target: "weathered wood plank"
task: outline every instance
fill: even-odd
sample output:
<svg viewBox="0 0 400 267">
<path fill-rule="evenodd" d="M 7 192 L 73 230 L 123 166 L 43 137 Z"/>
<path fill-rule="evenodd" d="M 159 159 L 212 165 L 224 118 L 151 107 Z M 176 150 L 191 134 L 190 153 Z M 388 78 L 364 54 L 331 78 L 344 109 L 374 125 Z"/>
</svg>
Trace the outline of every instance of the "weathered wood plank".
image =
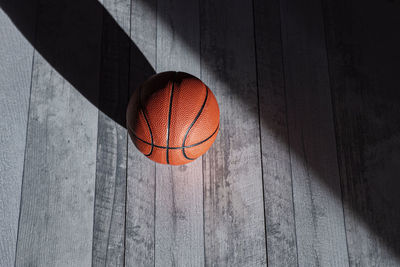
<svg viewBox="0 0 400 267">
<path fill-rule="evenodd" d="M 203 206 L 203 188 L 202 161 L 199 159 L 184 166 L 171 166 L 156 164 L 156 229 L 155 252 L 156 266 L 204 266 Z M 186 72 L 198 77 L 200 76 L 199 40 L 200 36 L 199 19 L 199 4 L 197 0 L 183 1 L 176 0 L 167 2 L 162 0 L 158 2 L 157 19 L 157 72 L 173 70 Z"/>
<path fill-rule="evenodd" d="M 97 266 L 123 266 L 125 249 L 125 211 L 126 189 L 127 143 L 127 134 L 124 125 L 125 113 L 129 91 L 130 38 L 126 33 L 130 33 L 130 1 L 102 0 L 104 8 L 102 39 L 99 102 L 99 109 L 107 113 L 99 112 L 98 121 L 98 133 L 96 179 L 95 204 L 93 234 L 93 252 L 92 265 Z M 106 114 L 112 114 L 110 119 Z"/>
<path fill-rule="evenodd" d="M 34 62 L 34 69 L 29 119 L 21 204 L 21 210 L 16 262 L 17 266 L 34 265 L 55 265 L 60 266 L 83 265 L 90 265 L 91 258 L 95 164 L 96 160 L 97 110 L 61 77 L 48 64 L 39 54 L 35 53 Z"/>
<path fill-rule="evenodd" d="M 108 117 L 103 114 L 99 114 L 99 123 L 97 157 L 96 184 L 94 221 L 93 236 L 93 257 L 92 262 L 94 266 L 122 266 L 124 261 L 125 223 L 125 204 L 126 182 L 126 152 L 127 148 L 126 137 L 126 131 L 123 127 L 118 125 Z"/>
<path fill-rule="evenodd" d="M 125 260 L 126 266 L 154 266 L 154 235 L 155 195 L 155 163 L 150 162 L 145 160 L 144 156 L 137 150 L 133 143 L 129 139 L 128 150 L 128 169 L 127 192 L 126 215 L 126 225 Z"/>
<path fill-rule="evenodd" d="M 43 0 L 39 5 L 36 41 L 34 45 L 41 54 L 35 53 L 34 57 L 33 74 L 23 181 L 19 230 L 16 260 L 16 266 L 87 266 L 91 265 L 96 158 L 97 128 L 98 113 L 96 108 L 76 90 L 87 90 L 85 95 L 93 97 L 91 101 L 96 100 L 99 77 L 101 27 L 100 6 L 93 7 L 93 2 L 81 1 L 77 5 L 60 1 L 56 2 Z M 81 87 L 73 88 L 60 74 Z M 55 71 L 56 66 L 59 72 Z"/>
<path fill-rule="evenodd" d="M 397 30 L 400 23 L 400 4 L 395 1 L 333 1 L 323 0 L 326 27 L 327 41 L 338 147 L 340 170 L 342 181 L 346 228 L 351 266 L 399 266 L 400 262 L 400 198 L 398 194 L 400 166 L 400 115 L 399 111 L 400 95 L 399 91 L 400 75 L 398 64 L 400 60 L 400 40 Z"/>
<path fill-rule="evenodd" d="M 1 266 L 14 266 L 18 226 L 24 159 L 30 90 L 33 54 L 33 48 L 3 11 L 0 8 L 0 112 L 1 116 L 0 123 L 0 209 L 0 244 Z M 35 12 L 34 8 L 31 12 Z"/>
<path fill-rule="evenodd" d="M 288 132 L 286 99 L 282 58 L 280 7 L 279 1 L 270 1 L 256 0 L 254 3 L 255 29 L 258 81 L 262 154 L 264 190 L 268 266 L 297 266 L 297 252 L 292 189 L 292 182 Z"/>
<path fill-rule="evenodd" d="M 203 211 L 203 201 L 201 161 L 197 161 L 188 164 L 184 166 L 172 167 L 161 165 L 157 165 L 156 174 L 157 183 L 156 184 L 156 227 L 155 231 L 156 235 L 155 252 L 156 266 L 204 266 L 204 260 Z"/>
<path fill-rule="evenodd" d="M 299 266 L 348 266 L 348 260 L 340 186 L 333 121 L 326 49 L 321 6 L 320 1 L 310 1 L 306 6 L 302 1 L 290 0 L 281 0 L 281 12 L 285 81 L 287 99 L 290 151 L 292 168 L 293 190 L 298 256 Z"/>
<path fill-rule="evenodd" d="M 203 158 L 204 191 L 205 248 L 206 266 L 258 266 L 266 265 L 266 252 L 263 201 L 263 195 L 257 98 L 253 11 L 251 2 L 241 1 L 212 1 L 202 0 L 200 5 L 201 41 L 201 59 L 202 63 L 201 78 L 209 86 L 216 96 L 220 107 L 220 131 L 214 144 Z"/>
<path fill-rule="evenodd" d="M 126 266 L 154 266 L 155 224 L 154 225 L 155 207 L 155 163 L 145 158 L 145 156 L 138 151 L 131 140 L 128 140 L 128 152 L 126 210 L 125 255 L 125 262 Z M 130 95 L 145 80 L 154 73 L 156 61 L 156 0 L 145 1 L 139 0 L 133 0 L 131 6 L 131 37 L 135 45 L 131 46 L 130 75 Z"/>
</svg>

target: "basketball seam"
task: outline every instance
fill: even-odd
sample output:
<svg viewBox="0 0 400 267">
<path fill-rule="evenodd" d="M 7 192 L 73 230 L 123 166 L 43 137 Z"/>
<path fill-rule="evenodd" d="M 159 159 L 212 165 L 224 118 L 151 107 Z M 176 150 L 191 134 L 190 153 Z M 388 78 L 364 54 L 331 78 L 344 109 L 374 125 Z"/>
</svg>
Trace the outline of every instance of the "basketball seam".
<svg viewBox="0 0 400 267">
<path fill-rule="evenodd" d="M 149 153 L 147 154 L 144 155 L 146 156 L 150 156 L 152 154 L 154 146 L 153 137 L 150 125 L 146 115 L 144 111 L 144 109 L 142 105 L 141 96 L 142 89 L 140 86 L 139 91 L 139 106 L 145 119 L 146 123 L 148 127 L 151 139 L 151 149 Z"/>
<path fill-rule="evenodd" d="M 191 158 L 186 155 L 185 150 L 185 143 L 189 133 L 192 128 L 200 116 L 203 111 L 207 101 L 208 97 L 208 88 L 209 87 L 205 86 L 206 90 L 206 95 L 203 103 L 198 113 L 195 118 L 192 122 L 187 131 L 184 138 L 182 146 L 182 152 L 184 157 L 189 160 L 194 160 L 194 158 Z"/>
<path fill-rule="evenodd" d="M 212 137 L 215 135 L 219 128 L 219 125 L 218 125 L 214 132 L 208 137 L 205 139 L 197 143 L 183 147 L 169 147 L 167 148 L 170 149 L 174 149 L 191 148 L 199 145 L 207 141 Z M 129 126 L 129 129 L 128 129 L 135 138 L 140 141 L 148 145 L 152 145 L 152 144 L 142 139 L 135 135 L 135 134 L 131 128 Z M 165 146 L 161 146 L 154 144 L 154 148 L 155 147 L 163 149 L 166 149 L 167 147 Z"/>
<path fill-rule="evenodd" d="M 168 165 L 169 163 L 169 146 L 170 128 L 171 119 L 172 109 L 172 105 L 173 97 L 174 87 L 176 74 L 176 72 L 172 82 L 172 85 L 170 98 L 169 109 L 168 115 L 167 132 L 166 149 L 166 161 Z"/>
</svg>

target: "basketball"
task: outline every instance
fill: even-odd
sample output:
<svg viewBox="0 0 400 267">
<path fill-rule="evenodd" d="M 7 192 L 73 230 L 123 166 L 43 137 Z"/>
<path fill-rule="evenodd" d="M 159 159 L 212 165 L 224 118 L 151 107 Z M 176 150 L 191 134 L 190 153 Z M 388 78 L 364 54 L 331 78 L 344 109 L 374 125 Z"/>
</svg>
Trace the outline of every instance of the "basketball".
<svg viewBox="0 0 400 267">
<path fill-rule="evenodd" d="M 219 108 L 215 97 L 209 88 L 199 79 L 187 73 L 181 72 L 164 72 L 152 76 L 139 87 L 131 96 L 127 110 L 127 129 L 134 144 L 143 154 L 153 161 L 164 164 L 181 165 L 192 161 L 204 154 L 211 146 L 216 138 L 219 130 Z"/>
</svg>

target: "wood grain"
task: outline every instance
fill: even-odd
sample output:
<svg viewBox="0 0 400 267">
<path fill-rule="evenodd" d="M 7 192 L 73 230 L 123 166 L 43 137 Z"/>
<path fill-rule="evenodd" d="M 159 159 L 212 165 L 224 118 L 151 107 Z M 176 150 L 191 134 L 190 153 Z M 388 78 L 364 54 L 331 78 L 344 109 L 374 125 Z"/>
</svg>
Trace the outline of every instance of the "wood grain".
<svg viewBox="0 0 400 267">
<path fill-rule="evenodd" d="M 154 253 L 155 227 L 154 223 L 155 209 L 155 163 L 149 160 L 137 150 L 132 141 L 128 140 L 127 192 L 126 199 L 125 265 L 127 266 L 154 266 Z M 146 79 L 151 75 L 154 70 L 156 62 L 156 0 L 147 1 L 137 0 L 133 0 L 131 6 L 131 38 L 141 52 L 148 61 L 150 66 L 143 64 L 138 60 L 141 56 L 135 48 L 131 46 L 130 69 L 130 95 Z"/>
<path fill-rule="evenodd" d="M 202 164 L 201 158 L 189 164 L 182 166 L 171 166 L 156 164 L 156 206 L 155 229 L 156 235 L 155 252 L 156 266 L 204 266 L 203 205 L 203 187 Z M 158 1 L 157 18 L 157 72 L 172 70 L 186 72 L 198 77 L 200 76 L 199 40 L 200 36 L 199 19 L 199 4 L 197 0 L 181 1 Z"/>
<path fill-rule="evenodd" d="M 312 1 L 305 5 L 302 1 L 290 0 L 281 0 L 281 13 L 285 79 L 287 99 L 289 134 L 290 150 L 292 169 L 293 189 L 298 255 L 299 266 L 348 266 L 348 258 L 337 159 L 329 81 L 328 66 L 323 25 L 321 5 L 319 1 Z"/>
<path fill-rule="evenodd" d="M 279 1 L 261 1 L 255 0 L 254 5 L 256 50 L 257 60 L 257 72 L 259 96 L 260 119 L 263 173 L 266 229 L 268 266 L 297 266 L 297 254 L 294 206 L 293 199 L 290 154 L 288 135 L 288 131 L 286 97 L 284 75 L 282 60 L 281 23 Z"/>
<path fill-rule="evenodd" d="M 400 102 L 400 94 L 398 90 L 400 83 L 400 73 L 398 68 L 400 39 L 393 29 L 400 24 L 399 12 L 400 4 L 395 1 L 380 2 L 376 1 L 363 2 L 355 0 L 351 1 L 323 1 L 333 99 L 340 168 L 343 190 L 343 197 L 345 208 L 345 218 L 350 262 L 350 266 L 398 266 L 400 262 L 400 200 L 398 189 L 400 185 L 398 177 L 400 170 L 400 114 L 397 107 Z"/>
<path fill-rule="evenodd" d="M 83 265 L 91 265 L 91 256 L 94 190 L 94 183 L 96 156 L 97 120 L 97 110 L 49 66 L 39 54 L 35 52 L 32 89 L 29 118 L 26 155 L 22 192 L 20 221 L 16 260 L 16 266 L 35 265 L 55 265 L 60 266 Z"/>
<path fill-rule="evenodd" d="M 0 125 L 1 132 L 0 139 L 0 237 L 0 253 L 1 257 L 0 266 L 10 266 L 14 265 L 18 226 L 24 159 L 30 90 L 33 54 L 33 48 L 3 11 L 0 8 L 0 112 L 1 116 Z M 34 8 L 31 12 L 35 12 Z"/>
<path fill-rule="evenodd" d="M 35 46 L 42 54 L 35 52 L 34 56 L 33 73 L 24 170 L 16 261 L 16 266 L 87 266 L 91 265 L 96 158 L 97 130 L 98 113 L 96 108 L 86 99 L 74 88 L 47 62 L 51 61 L 67 77 L 79 77 L 89 88 L 98 88 L 99 77 L 100 47 L 101 33 L 96 26 L 101 23 L 101 17 L 96 16 L 96 10 L 91 9 L 92 17 L 81 16 L 92 2 L 80 2 L 78 6 L 71 4 L 65 5 L 61 2 L 44 1 L 40 2 Z M 79 70 L 79 75 L 69 71 Z M 98 92 L 94 91 L 90 93 L 95 96 Z M 88 64 L 92 68 L 84 68 Z"/>
<path fill-rule="evenodd" d="M 398 266 L 400 251 L 399 165 L 400 151 L 399 81 L 400 41 L 394 26 L 400 25 L 398 1 L 327 0 L 303 2 L 296 0 L 249 1 L 173 0 L 83 0 L 78 2 L 39 0 L 36 37 L 36 9 L 24 8 L 29 1 L 8 2 L 0 0 L 0 113 L 2 117 L 0 143 L 0 266 L 264 266 Z M 216 95 L 221 111 L 221 127 L 216 142 L 203 157 L 185 166 L 156 165 L 141 154 L 127 137 L 125 126 L 125 110 L 128 97 L 156 68 L 158 72 L 169 70 L 186 71 L 202 79 Z"/>
<path fill-rule="evenodd" d="M 201 77 L 214 93 L 220 106 L 220 131 L 215 142 L 209 151 L 203 156 L 204 190 L 205 250 L 207 266 L 261 266 L 266 265 L 266 248 L 264 222 L 263 195 L 257 98 L 255 52 L 253 20 L 253 11 L 251 2 L 239 1 L 204 1 L 200 1 L 201 13 L 200 21 L 201 27 L 201 58 L 202 62 Z"/>
<path fill-rule="evenodd" d="M 93 236 L 93 252 L 92 265 L 97 266 L 123 266 L 125 249 L 125 215 L 127 148 L 127 133 L 125 127 L 118 123 L 124 121 L 125 113 L 129 91 L 130 38 L 125 32 L 130 32 L 130 1 L 123 1 L 103 0 L 103 6 L 105 7 L 103 21 L 100 80 L 99 99 L 99 109 L 107 113 L 99 112 L 98 121 L 98 130 L 96 180 L 95 202 Z M 105 114 L 113 114 L 111 118 Z"/>
</svg>

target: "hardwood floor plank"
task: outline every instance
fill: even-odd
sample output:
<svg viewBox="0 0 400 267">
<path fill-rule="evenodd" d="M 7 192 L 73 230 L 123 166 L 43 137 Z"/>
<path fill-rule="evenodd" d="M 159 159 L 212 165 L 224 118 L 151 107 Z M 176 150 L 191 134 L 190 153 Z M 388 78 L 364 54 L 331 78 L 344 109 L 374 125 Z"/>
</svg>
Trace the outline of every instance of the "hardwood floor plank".
<svg viewBox="0 0 400 267">
<path fill-rule="evenodd" d="M 125 260 L 126 266 L 154 266 L 154 243 L 155 235 L 154 231 L 155 193 L 155 168 L 154 163 L 144 160 L 143 155 L 139 152 L 131 141 L 129 141 L 128 148 L 128 163 L 127 198 L 126 225 Z"/>
<path fill-rule="evenodd" d="M 203 203 L 203 187 L 202 164 L 201 158 L 191 163 L 183 166 L 156 165 L 156 227 L 155 252 L 156 266 L 204 266 Z M 199 40 L 200 36 L 199 19 L 199 4 L 197 0 L 182 1 L 178 0 L 167 1 L 158 1 L 157 18 L 157 72 L 173 70 L 187 72 L 200 78 Z"/>
<path fill-rule="evenodd" d="M 208 85 L 215 95 L 220 106 L 220 131 L 215 142 L 209 151 L 203 157 L 204 195 L 205 244 L 206 266 L 261 266 L 266 265 L 266 249 L 264 221 L 263 195 L 257 96 L 254 34 L 253 21 L 253 10 L 251 2 L 241 1 L 215 1 L 201 0 L 200 4 L 201 42 L 201 78 Z"/>
<path fill-rule="evenodd" d="M 33 52 L 33 48 L 16 27 L 4 11 L 0 8 L 0 112 L 1 116 L 0 125 L 1 132 L 0 139 L 0 229 L 0 244 L 1 266 L 13 266 L 15 259 L 21 192 L 21 187 L 23 174 L 24 156 L 26 141 L 26 135 L 32 68 Z M 29 11 L 35 13 L 35 9 Z M 34 31 L 34 24 L 33 26 L 31 30 Z"/>
<path fill-rule="evenodd" d="M 126 266 L 154 266 L 155 224 L 154 218 L 155 214 L 155 163 L 149 160 L 140 152 L 136 148 L 132 141 L 128 140 L 127 192 L 126 209 L 125 256 L 125 262 Z M 156 61 L 156 0 L 133 0 L 131 6 L 131 37 L 137 48 L 131 46 L 130 69 L 130 96 L 139 85 L 154 73 Z M 144 64 L 142 60 L 138 60 L 143 56 L 137 51 L 139 49 L 150 65 Z"/>
<path fill-rule="evenodd" d="M 122 266 L 124 261 L 125 221 L 125 204 L 126 182 L 126 153 L 127 147 L 126 130 L 119 126 L 103 114 L 99 114 L 99 122 L 97 157 L 96 182 L 95 207 L 93 233 L 93 257 L 92 262 L 94 266 Z"/>
<path fill-rule="evenodd" d="M 177 167 L 157 166 L 156 172 L 157 176 L 156 194 L 156 239 L 155 248 L 156 266 L 204 266 L 204 250 L 202 210 L 203 205 L 201 161 L 197 161 L 186 165 Z"/>
<path fill-rule="evenodd" d="M 297 266 L 296 230 L 295 229 L 292 178 L 288 134 L 287 112 L 285 86 L 282 59 L 281 24 L 280 15 L 280 1 L 269 1 L 255 0 L 254 5 L 255 29 L 259 99 L 262 155 L 264 186 L 265 210 L 268 266 Z"/>
<path fill-rule="evenodd" d="M 130 13 L 131 5 L 130 1 L 103 0 L 104 12 L 103 21 L 101 65 L 100 75 L 99 108 L 107 113 L 99 112 L 98 119 L 98 133 L 96 179 L 95 205 L 93 235 L 93 254 L 92 265 L 97 266 L 123 266 L 125 249 L 125 215 L 127 148 L 127 133 L 124 125 L 118 124 L 124 121 L 125 113 L 129 91 L 130 38 L 126 33 L 130 33 Z M 111 119 L 105 114 L 114 114 Z"/>
<path fill-rule="evenodd" d="M 400 4 L 395 1 L 331 1 L 323 1 L 333 99 L 340 171 L 342 181 L 345 218 L 350 261 L 350 266 L 400 266 L 400 198 L 398 193 L 400 165 L 400 115 L 399 111 L 400 95 L 399 91 L 400 75 L 398 64 L 400 57 L 400 39 L 396 31 L 400 23 Z"/>
<path fill-rule="evenodd" d="M 298 256 L 299 266 L 348 266 L 348 259 L 340 185 L 338 169 L 331 100 L 327 58 L 321 6 L 320 1 L 312 1 L 305 5 L 302 1 L 290 0 L 281 0 L 281 13 L 285 80 L 287 99 L 290 151 L 292 168 L 293 190 Z"/>
<path fill-rule="evenodd" d="M 35 52 L 34 56 L 33 75 L 28 123 L 19 230 L 17 246 L 16 266 L 91 266 L 96 157 L 97 129 L 98 112 L 96 108 L 77 91 L 84 87 L 74 87 L 62 76 L 67 77 L 77 85 L 85 85 L 84 89 L 91 89 L 90 95 L 95 97 L 98 92 L 100 54 L 101 22 L 100 9 L 93 8 L 92 2 L 80 1 L 78 6 L 70 2 L 40 0 L 35 47 L 40 53 Z M 92 16 L 86 16 L 89 8 Z M 55 66 L 50 66 L 49 62 Z"/>
<path fill-rule="evenodd" d="M 22 191 L 21 208 L 16 265 L 20 266 L 31 265 L 55 265 L 60 266 L 83 265 L 91 265 L 91 259 L 95 165 L 96 161 L 97 115 L 97 110 L 61 77 L 48 64 L 39 54 L 35 53 L 34 62 L 34 70 L 28 128 L 27 147 L 25 158 L 24 177 Z"/>
</svg>

